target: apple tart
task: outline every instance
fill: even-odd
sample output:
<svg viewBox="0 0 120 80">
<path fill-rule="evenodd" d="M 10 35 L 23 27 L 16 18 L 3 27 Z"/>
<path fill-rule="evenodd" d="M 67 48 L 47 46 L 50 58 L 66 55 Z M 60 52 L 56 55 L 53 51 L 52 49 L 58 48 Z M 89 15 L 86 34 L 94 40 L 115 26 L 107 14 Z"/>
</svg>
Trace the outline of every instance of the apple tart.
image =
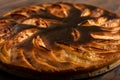
<svg viewBox="0 0 120 80">
<path fill-rule="evenodd" d="M 117 15 L 101 8 L 96 7 L 94 6 L 83 4 L 76 4 L 59 2 L 57 3 L 46 3 L 37 5 L 33 5 L 14 10 L 4 14 L 2 18 L 0 18 L 0 61 L 1 69 L 5 69 L 12 73 L 13 70 L 14 73 L 14 69 L 9 71 L 9 66 L 13 66 L 10 69 L 20 67 L 20 69 L 18 72 L 23 69 L 27 69 L 29 70 L 36 71 L 39 73 L 48 73 L 50 74 L 55 73 L 53 74 L 60 73 L 79 73 L 79 76 L 85 74 L 89 75 L 90 76 L 95 75 L 95 74 L 100 72 L 104 72 L 115 67 L 120 64 L 120 17 Z M 26 71 L 26 74 L 33 74 L 31 73 L 27 73 Z M 7 66 L 6 68 L 4 67 Z"/>
</svg>

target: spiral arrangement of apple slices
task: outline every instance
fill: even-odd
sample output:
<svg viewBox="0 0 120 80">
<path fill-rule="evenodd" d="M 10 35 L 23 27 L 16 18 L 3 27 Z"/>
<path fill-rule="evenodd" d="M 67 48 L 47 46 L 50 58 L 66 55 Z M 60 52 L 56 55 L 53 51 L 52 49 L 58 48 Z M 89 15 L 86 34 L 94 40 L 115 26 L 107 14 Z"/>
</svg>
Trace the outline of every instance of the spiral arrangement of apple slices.
<svg viewBox="0 0 120 80">
<path fill-rule="evenodd" d="M 39 71 L 51 71 L 53 72 L 58 71 L 63 71 L 72 70 L 76 71 L 78 70 L 85 71 L 89 71 L 91 70 L 100 68 L 112 63 L 119 59 L 120 59 L 120 19 L 117 15 L 103 9 L 89 5 L 83 4 L 77 4 L 65 3 L 59 2 L 61 3 L 46 3 L 38 5 L 33 5 L 22 8 L 6 13 L 0 20 L 0 61 L 1 61 L 6 64 L 10 64 L 23 67 L 28 68 Z"/>
</svg>

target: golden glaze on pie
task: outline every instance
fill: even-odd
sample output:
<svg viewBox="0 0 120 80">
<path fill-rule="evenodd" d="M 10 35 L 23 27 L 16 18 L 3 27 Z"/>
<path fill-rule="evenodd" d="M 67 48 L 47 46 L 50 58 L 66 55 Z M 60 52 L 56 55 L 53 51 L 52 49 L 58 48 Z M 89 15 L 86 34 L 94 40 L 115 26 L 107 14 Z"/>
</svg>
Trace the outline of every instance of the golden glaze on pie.
<svg viewBox="0 0 120 80">
<path fill-rule="evenodd" d="M 38 71 L 54 72 L 59 71 L 57 72 L 71 70 L 75 71 L 79 70 L 80 71 L 86 71 L 98 69 L 115 62 L 116 61 L 120 59 L 120 19 L 117 15 L 103 9 L 88 5 L 82 4 L 60 3 L 43 3 L 45 4 L 38 5 L 34 5 L 14 10 L 5 14 L 0 20 L 0 60 L 4 63 L 31 69 Z"/>
</svg>

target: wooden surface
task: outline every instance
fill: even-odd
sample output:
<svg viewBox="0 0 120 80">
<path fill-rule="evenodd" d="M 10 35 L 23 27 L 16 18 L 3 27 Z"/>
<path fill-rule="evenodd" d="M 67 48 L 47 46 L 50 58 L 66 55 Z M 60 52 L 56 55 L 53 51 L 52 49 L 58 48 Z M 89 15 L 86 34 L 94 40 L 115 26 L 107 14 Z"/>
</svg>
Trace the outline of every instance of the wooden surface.
<svg viewBox="0 0 120 80">
<path fill-rule="evenodd" d="M 101 7 L 102 8 L 104 8 L 113 12 L 117 13 L 119 16 L 120 12 L 120 0 L 0 0 L 0 16 L 6 12 L 10 11 L 11 10 L 21 7 L 22 7 L 33 4 L 37 4 L 47 2 L 57 2 L 64 1 L 76 3 L 83 3 L 90 4 Z M 89 79 L 86 80 L 120 80 L 120 66 L 111 71 L 107 73 L 100 76 Z M 6 73 L 2 71 L 0 71 L 0 80 L 25 80 L 25 79 L 11 75 Z"/>
</svg>

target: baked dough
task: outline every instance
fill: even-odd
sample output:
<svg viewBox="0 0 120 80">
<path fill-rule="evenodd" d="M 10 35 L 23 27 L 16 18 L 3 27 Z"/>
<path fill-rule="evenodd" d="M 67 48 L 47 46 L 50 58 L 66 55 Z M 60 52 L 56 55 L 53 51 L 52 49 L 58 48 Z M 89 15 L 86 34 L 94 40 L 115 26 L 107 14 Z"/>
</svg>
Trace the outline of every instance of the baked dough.
<svg viewBox="0 0 120 80">
<path fill-rule="evenodd" d="M 100 69 L 113 63 L 114 63 L 120 59 L 120 17 L 115 14 L 100 8 L 89 5 L 83 4 L 78 4 L 64 3 L 60 2 L 58 3 L 46 3 L 38 5 L 33 5 L 18 9 L 9 12 L 3 15 L 3 16 L 0 20 L 0 61 L 5 64 L 8 65 L 13 65 L 17 67 L 26 68 L 40 72 L 48 72 L 52 73 L 59 72 L 64 72 L 71 71 L 75 72 L 79 71 L 82 75 L 82 73 L 86 73 Z"/>
</svg>

